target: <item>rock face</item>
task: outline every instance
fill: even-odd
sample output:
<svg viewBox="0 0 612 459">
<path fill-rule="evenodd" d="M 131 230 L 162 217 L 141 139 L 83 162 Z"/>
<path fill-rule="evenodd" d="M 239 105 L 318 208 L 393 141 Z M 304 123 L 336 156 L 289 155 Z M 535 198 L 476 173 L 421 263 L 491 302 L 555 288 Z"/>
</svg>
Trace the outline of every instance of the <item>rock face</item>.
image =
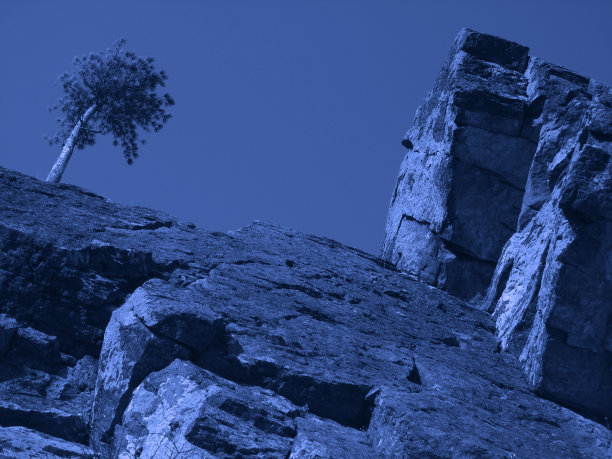
<svg viewBox="0 0 612 459">
<path fill-rule="evenodd" d="M 502 349 L 515 353 L 532 388 L 544 396 L 606 423 L 612 414 L 612 89 L 561 67 L 528 56 L 526 48 L 499 38 L 464 30 L 458 36 L 431 94 L 417 113 L 414 125 L 403 141 L 409 150 L 404 160 L 389 212 L 382 257 L 422 280 L 467 300 L 485 293 L 483 307 L 493 314 Z"/>
<path fill-rule="evenodd" d="M 451 50 L 450 55 L 425 103 L 417 112 L 413 126 L 402 142 L 408 148 L 391 202 L 383 247 L 383 258 L 431 285 L 437 286 L 465 300 L 485 292 L 503 246 L 514 232 L 520 211 L 527 178 L 538 141 L 538 129 L 533 125 L 541 109 L 541 99 L 531 101 L 527 94 L 530 83 L 528 49 L 518 44 L 465 29 L 460 32 Z"/>
<path fill-rule="evenodd" d="M 494 316 L 502 345 L 517 355 L 532 386 L 545 396 L 593 417 L 603 419 L 612 418 L 612 89 L 537 60 L 529 68 L 535 83 L 531 91 L 534 97 L 543 98 L 544 107 L 540 120 L 541 138 L 530 174 L 519 223 L 520 229 L 505 246 L 485 299 L 485 306 Z"/>
<path fill-rule="evenodd" d="M 46 183 L 0 168 L 0 424 L 0 457 L 309 457 L 367 458 L 379 457 L 607 457 L 612 453 L 610 433 L 605 427 L 531 392 L 514 354 L 501 351 L 490 314 L 392 268 L 380 259 L 336 242 L 259 221 L 232 234 L 205 232 L 156 211 L 119 205 L 75 187 Z M 579 188 L 574 196 L 585 197 L 588 190 Z"/>
</svg>

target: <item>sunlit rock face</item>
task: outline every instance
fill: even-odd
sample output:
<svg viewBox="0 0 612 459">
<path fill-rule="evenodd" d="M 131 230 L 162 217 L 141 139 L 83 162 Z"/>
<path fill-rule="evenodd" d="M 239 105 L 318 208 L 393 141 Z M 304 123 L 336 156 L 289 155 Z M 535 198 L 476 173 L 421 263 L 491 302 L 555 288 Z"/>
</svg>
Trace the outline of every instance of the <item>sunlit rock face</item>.
<svg viewBox="0 0 612 459">
<path fill-rule="evenodd" d="M 447 293 L 412 279 L 376 257 L 329 240 L 259 221 L 231 234 L 205 232 L 154 210 L 119 205 L 76 187 L 49 184 L 0 168 L 0 457 L 207 457 L 352 458 L 399 457 L 608 457 L 612 438 L 607 428 L 551 401 L 540 398 L 529 389 L 514 355 L 500 351 L 491 315 Z"/>
<path fill-rule="evenodd" d="M 543 395 L 594 417 L 604 419 L 612 416 L 612 89 L 540 62 L 535 62 L 531 70 L 541 82 L 534 90 L 536 97 L 543 97 L 541 139 L 531 171 L 520 220 L 520 229 L 505 246 L 485 299 L 485 306 L 494 316 L 503 348 L 507 348 L 518 356 L 530 384 Z M 568 88 L 563 92 L 546 90 L 552 86 Z"/>
<path fill-rule="evenodd" d="M 612 417 L 612 180 L 612 89 L 576 73 L 528 55 L 525 47 L 498 38 L 467 30 L 461 31 L 426 103 L 418 110 L 413 127 L 403 140 L 408 149 L 391 202 L 382 257 L 425 282 L 482 306 L 494 315 L 501 348 L 518 356 L 530 386 L 546 397 L 600 420 Z"/>
<path fill-rule="evenodd" d="M 383 247 L 383 258 L 432 285 L 436 286 L 466 300 L 485 292 L 503 246 L 515 230 L 528 174 L 537 145 L 538 133 L 533 121 L 539 114 L 539 101 L 532 102 L 528 96 L 529 77 L 525 74 L 529 63 L 528 48 L 496 37 L 465 30 L 460 32 L 426 102 L 417 112 L 413 126 L 402 143 L 408 148 L 391 201 Z"/>
</svg>

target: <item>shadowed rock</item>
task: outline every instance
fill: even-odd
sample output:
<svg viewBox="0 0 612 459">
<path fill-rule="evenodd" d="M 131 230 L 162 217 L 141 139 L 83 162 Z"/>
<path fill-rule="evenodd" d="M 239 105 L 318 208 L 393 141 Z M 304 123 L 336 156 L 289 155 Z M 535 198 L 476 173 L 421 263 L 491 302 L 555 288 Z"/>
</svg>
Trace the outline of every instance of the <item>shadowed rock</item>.
<svg viewBox="0 0 612 459">
<path fill-rule="evenodd" d="M 539 86 L 545 88 L 560 86 L 568 88 L 561 102 L 558 94 L 547 95 L 542 115 L 542 136 L 529 178 L 530 192 L 525 194 L 520 231 L 513 236 L 505 247 L 484 302 L 485 307 L 494 314 L 502 346 L 518 356 L 530 384 L 541 394 L 602 421 L 612 416 L 612 246 L 612 89 L 594 82 L 587 86 L 583 80 L 567 71 L 560 72 L 553 66 L 536 63 L 531 70 L 541 82 Z"/>
</svg>

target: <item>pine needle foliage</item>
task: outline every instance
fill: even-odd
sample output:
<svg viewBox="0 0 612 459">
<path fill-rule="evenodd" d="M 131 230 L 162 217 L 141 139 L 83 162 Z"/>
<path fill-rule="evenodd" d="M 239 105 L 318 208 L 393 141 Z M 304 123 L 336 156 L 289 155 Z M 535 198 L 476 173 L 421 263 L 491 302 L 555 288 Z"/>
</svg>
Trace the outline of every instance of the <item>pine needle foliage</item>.
<svg viewBox="0 0 612 459">
<path fill-rule="evenodd" d="M 113 145 L 120 145 L 128 164 L 132 164 L 134 159 L 138 157 L 139 144 L 144 144 L 146 140 L 140 139 L 139 128 L 145 131 L 159 131 L 171 116 L 166 110 L 168 106 L 174 105 L 174 101 L 169 94 L 157 95 L 158 88 L 164 87 L 167 76 L 163 70 L 155 71 L 153 57 L 140 57 L 133 53 L 124 49 L 125 39 L 120 39 L 104 51 L 76 57 L 73 59 L 74 71 L 65 73 L 59 76 L 58 83 L 63 89 L 64 94 L 50 110 L 59 111 L 62 116 L 58 118 L 59 128 L 55 136 L 46 138 L 52 144 L 65 144 L 77 123 L 91 107 L 95 107 L 93 113 L 80 128 L 74 143 L 75 148 L 82 149 L 88 145 L 94 145 L 98 134 L 114 136 Z"/>
</svg>

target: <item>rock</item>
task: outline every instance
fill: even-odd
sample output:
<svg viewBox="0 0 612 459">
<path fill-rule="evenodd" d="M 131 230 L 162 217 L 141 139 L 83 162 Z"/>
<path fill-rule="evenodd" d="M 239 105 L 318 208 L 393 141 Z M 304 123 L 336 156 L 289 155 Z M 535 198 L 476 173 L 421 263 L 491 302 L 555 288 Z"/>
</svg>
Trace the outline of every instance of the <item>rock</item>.
<svg viewBox="0 0 612 459">
<path fill-rule="evenodd" d="M 97 361 L 88 355 L 75 362 L 70 357 L 59 352 L 57 338 L 24 325 L 3 315 L 0 319 L 0 336 L 4 335 L 5 349 L 0 370 L 0 426 L 23 426 L 44 432 L 52 436 L 74 442 L 87 443 L 89 439 L 89 430 L 88 426 L 93 395 L 93 385 L 97 368 Z"/>
<path fill-rule="evenodd" d="M 75 444 L 40 432 L 22 427 L 0 427 L 0 459 L 31 458 L 46 458 L 50 459 L 59 458 L 92 458 L 96 457 L 96 453 L 90 448 L 84 445 Z"/>
<path fill-rule="evenodd" d="M 43 403 L 38 398 L 27 395 L 12 394 L 10 401 L 3 397 L 0 403 L 0 425 L 5 427 L 16 426 L 23 426 L 43 432 L 62 439 L 83 444 L 87 443 L 89 431 L 86 420 L 77 413 L 71 412 L 69 404 L 65 404 L 68 410 L 63 410 L 60 403 Z"/>
<path fill-rule="evenodd" d="M 69 185 L 60 184 L 50 188 L 43 182 L 33 181 L 25 176 L 0 169 L 0 179 L 3 185 L 1 199 L 3 223 L 0 229 L 0 297 L 7 298 L 2 310 L 9 316 L 36 330 L 57 338 L 60 351 L 78 358 L 87 355 L 96 356 L 100 349 L 105 327 L 113 310 L 124 302 L 126 296 L 148 279 L 159 277 L 166 278 L 178 267 L 185 267 L 214 250 L 218 238 L 197 242 L 195 230 L 162 213 L 138 207 L 127 207 L 112 203 L 101 197 Z M 69 204 L 71 209 L 68 213 L 60 203 Z"/>
<path fill-rule="evenodd" d="M 126 454 L 142 449 L 142 454 L 156 447 L 192 451 L 198 457 L 233 455 L 239 450 L 268 456 L 292 454 L 309 457 L 378 457 L 388 445 L 378 446 L 378 436 L 408 422 L 421 439 L 419 449 L 414 449 L 408 435 L 398 435 L 396 447 L 400 450 L 445 455 L 448 443 L 434 443 L 430 430 L 419 430 L 407 421 L 412 406 L 374 422 L 380 409 L 387 409 L 378 399 L 386 393 L 413 394 L 417 401 L 431 396 L 440 405 L 423 415 L 433 425 L 446 404 L 464 403 L 453 414 L 455 421 L 465 423 L 463 433 L 477 452 L 493 444 L 519 452 L 553 456 L 603 454 L 610 442 L 585 441 L 580 435 L 591 435 L 573 427 L 572 420 L 578 416 L 530 393 L 510 355 L 495 353 L 497 345 L 486 313 L 380 265 L 368 255 L 328 240 L 305 235 L 267 223 L 257 223 L 233 234 L 233 247 L 209 273 L 185 286 L 158 279 L 145 282 L 114 315 L 105 335 L 98 388 L 103 377 L 109 388 L 121 384 L 122 391 L 98 391 L 95 403 L 115 410 L 93 420 L 93 432 L 108 418 L 115 422 L 103 424 L 108 434 L 96 449 L 113 448 Z M 267 400 L 300 411 L 292 416 L 276 415 L 276 422 L 297 432 L 291 437 L 240 434 L 253 430 L 249 424 L 257 411 L 243 410 L 245 418 L 231 420 L 217 408 L 227 399 L 227 390 L 250 409 Z M 504 411 L 498 427 L 514 432 L 518 439 L 512 446 L 470 433 L 483 421 L 474 420 L 472 401 L 481 399 L 483 418 Z M 104 378 L 115 369 L 147 368 L 151 375 L 132 383 L 121 383 L 123 377 Z M 563 438 L 563 446 L 546 444 L 536 439 L 553 433 Z M 210 408 L 205 403 L 212 384 L 223 394 Z M 145 343 L 125 361 L 114 360 L 116 355 L 125 355 L 136 343 Z M 604 427 L 583 421 L 605 439 L 610 437 Z M 224 423 L 195 420 L 205 410 L 208 419 L 224 419 Z M 534 413 L 532 417 L 513 408 L 519 404 Z M 134 341 L 117 340 L 117 331 Z M 535 420 L 552 417 L 551 425 Z M 143 327 L 152 334 L 142 338 Z M 125 314 L 133 319 L 118 321 Z M 163 432 L 159 439 L 150 432 Z M 195 434 L 190 426 L 200 426 Z M 156 346 L 145 345 L 155 339 Z"/>
<path fill-rule="evenodd" d="M 524 133 L 538 114 L 530 104 L 527 92 L 530 82 L 525 73 L 529 57 L 527 48 L 503 39 L 463 29 L 452 47 L 450 55 L 425 103 L 417 112 L 414 125 L 407 135 L 409 150 L 401 166 L 398 181 L 391 201 L 382 253 L 383 258 L 432 285 L 442 288 L 463 299 L 470 299 L 485 292 L 502 248 L 514 231 L 519 214 L 527 177 L 537 143 L 533 136 Z"/>
<path fill-rule="evenodd" d="M 270 457 L 284 458 L 289 455 L 293 441 L 297 434 L 296 418 L 301 414 L 301 409 L 269 390 L 250 386 L 242 386 L 219 377 L 189 362 L 176 360 L 161 371 L 150 374 L 134 392 L 130 403 L 123 416 L 122 427 L 116 441 L 116 450 L 126 457 L 140 456 L 152 457 L 156 451 L 165 457 L 185 455 L 191 457 L 228 457 L 263 455 Z"/>
<path fill-rule="evenodd" d="M 4 314 L 0 314 L 0 356 L 5 357 L 8 352 L 18 327 L 17 321 L 9 317 Z"/>
<path fill-rule="evenodd" d="M 443 292 L 416 281 L 372 256 L 333 241 L 259 221 L 228 236 L 180 226 L 148 225 L 139 218 L 154 212 L 117 205 L 75 188 L 45 184 L 3 169 L 0 179 L 3 218 L 0 227 L 7 239 L 2 239 L 3 280 L 2 333 L 5 352 L 0 390 L 4 420 L 38 437 L 61 436 L 75 449 L 91 447 L 105 458 L 115 452 L 122 456 L 169 447 L 204 457 L 236 453 L 298 457 L 375 457 L 399 455 L 449 455 L 449 445 L 465 456 L 478 456 L 483 450 L 510 451 L 522 456 L 565 457 L 607 457 L 611 436 L 605 428 L 530 392 L 511 353 L 500 353 L 489 314 Z M 32 271 L 60 252 L 73 271 L 62 270 L 56 279 L 87 277 L 108 287 L 99 290 L 68 282 L 61 303 L 51 301 L 58 288 L 50 281 L 25 282 Z M 48 366 L 32 352 L 11 352 L 18 331 L 28 330 L 25 350 L 40 342 L 53 343 Z M 106 312 L 91 322 L 92 337 L 105 328 L 103 343 L 66 332 L 82 326 L 82 317 L 99 306 Z M 26 296 L 39 305 L 36 321 L 19 314 L 17 304 L 27 308 Z M 66 314 L 61 328 L 50 313 L 56 304 L 62 311 L 70 305 L 79 314 Z M 148 267 L 135 272 L 123 271 L 117 260 Z M 43 199 L 47 213 L 26 212 L 37 199 Z M 492 434 L 490 422 L 511 440 Z M 89 264 L 74 258 L 90 251 Z M 106 229 L 92 236 L 92 222 Z M 26 257 L 44 247 L 44 255 Z M 35 235 L 30 228 L 45 228 Z"/>
<path fill-rule="evenodd" d="M 137 291 L 130 298 L 125 306 L 115 311 L 107 328 L 105 344 L 102 349 L 94 399 L 91 437 L 94 444 L 101 442 L 109 442 L 115 426 L 128 403 L 132 392 L 149 373 L 163 368 L 178 356 L 189 357 L 181 354 L 182 349 L 180 345 L 159 337 L 149 330 L 134 311 L 134 304 L 141 299 Z"/>
<path fill-rule="evenodd" d="M 612 89 L 595 82 L 586 85 L 584 79 L 571 73 L 538 63 L 532 66 L 532 73 L 538 73 L 539 86 L 549 89 L 553 94 L 546 93 L 542 117 L 542 135 L 528 181 L 530 192 L 525 195 L 519 231 L 510 240 L 503 251 L 484 302 L 485 307 L 494 314 L 503 349 L 508 349 L 518 356 L 528 381 L 540 394 L 603 422 L 612 415 L 612 261 Z"/>
<path fill-rule="evenodd" d="M 612 184 L 610 158 L 612 151 L 612 89 L 566 69 L 533 57 L 527 59 L 527 49 L 501 39 L 466 30 L 459 34 L 431 94 L 416 115 L 413 128 L 407 133 L 409 151 L 403 162 L 388 217 L 382 257 L 423 281 L 478 304 L 480 294 L 487 293 L 482 305 L 495 316 L 501 350 L 509 350 L 519 358 L 528 381 L 536 392 L 604 423 L 612 416 L 612 255 Z"/>
<path fill-rule="evenodd" d="M 182 224 L 164 214 L 146 209 L 122 206 L 79 188 L 64 184 L 52 186 L 0 167 L 0 360 L 0 398 L 2 425 L 20 425 L 37 429 L 42 433 L 84 443 L 89 443 L 89 425 L 102 338 L 112 312 L 143 282 L 154 277 L 168 278 L 174 273 L 184 281 L 195 272 L 211 269 L 205 262 L 191 268 L 191 274 L 182 273 L 181 268 L 193 263 L 198 254 L 202 260 L 227 236 L 219 234 L 199 242 L 212 245 L 198 245 L 193 228 Z"/>
<path fill-rule="evenodd" d="M 533 115 L 537 115 L 529 129 L 540 134 L 533 137 L 538 144 L 527 182 L 517 229 L 522 229 L 548 199 L 561 169 L 567 166 L 566 159 L 575 145 L 577 137 L 581 129 L 581 119 L 591 99 L 588 89 L 589 80 L 572 72 L 536 58 L 532 58 L 527 73 L 530 82 L 527 91 L 530 105 L 534 107 Z M 556 167 L 548 169 L 555 159 Z"/>
</svg>

